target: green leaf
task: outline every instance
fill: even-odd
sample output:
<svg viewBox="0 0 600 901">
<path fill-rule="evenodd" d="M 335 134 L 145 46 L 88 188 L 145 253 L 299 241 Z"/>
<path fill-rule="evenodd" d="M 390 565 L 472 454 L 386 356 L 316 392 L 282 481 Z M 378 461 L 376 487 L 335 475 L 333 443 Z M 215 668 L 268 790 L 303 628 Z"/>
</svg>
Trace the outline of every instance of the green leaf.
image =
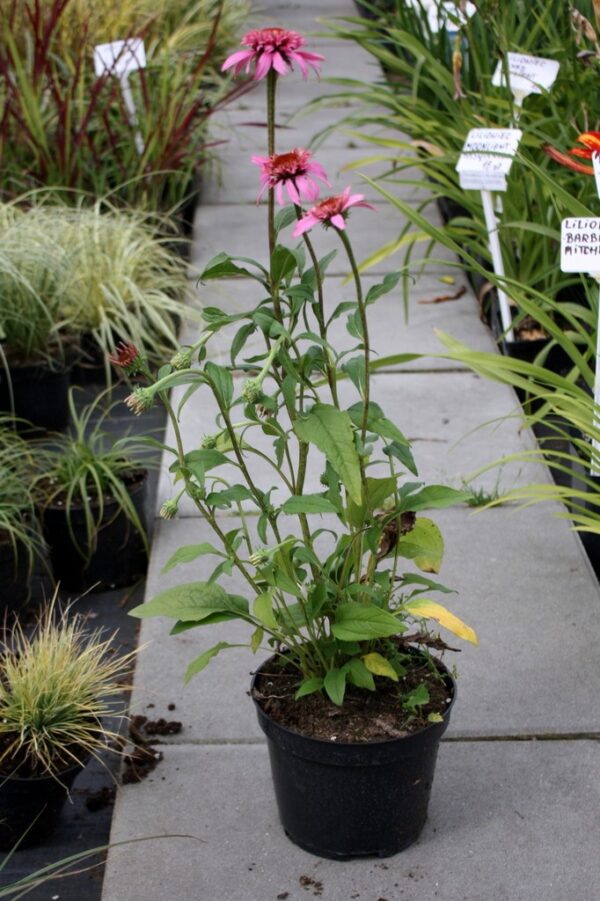
<svg viewBox="0 0 600 901">
<path fill-rule="evenodd" d="M 193 676 L 202 671 L 219 652 L 225 648 L 234 647 L 227 642 L 220 642 L 203 653 L 188 665 L 184 678 L 184 682 L 187 684 Z"/>
<path fill-rule="evenodd" d="M 400 556 L 414 560 L 416 564 L 422 571 L 436 573 L 440 571 L 444 550 L 444 543 L 442 535 L 436 524 L 428 518 L 419 517 L 411 531 L 399 539 L 397 549 Z"/>
<path fill-rule="evenodd" d="M 425 509 L 440 509 L 468 501 L 472 494 L 472 492 L 454 489 L 443 485 L 429 485 L 416 493 L 403 498 L 400 509 L 401 511 L 408 510 L 415 512 Z"/>
<path fill-rule="evenodd" d="M 271 631 L 276 630 L 278 626 L 273 609 L 273 598 L 271 592 L 264 592 L 256 597 L 253 607 L 253 614 L 259 621 Z"/>
<path fill-rule="evenodd" d="M 335 506 L 326 498 L 318 494 L 307 494 L 309 495 L 292 496 L 285 501 L 281 508 L 281 512 L 285 514 L 312 514 L 337 513 Z"/>
<path fill-rule="evenodd" d="M 348 673 L 348 681 L 357 687 L 375 692 L 376 688 L 373 676 L 368 670 L 362 660 L 358 658 L 354 658 L 345 665 Z"/>
<path fill-rule="evenodd" d="M 211 492 L 206 498 L 206 502 L 207 506 L 225 508 L 230 507 L 232 503 L 237 503 L 246 500 L 251 500 L 254 498 L 248 488 L 240 484 L 236 484 L 226 489 L 216 492 Z"/>
<path fill-rule="evenodd" d="M 197 449 L 186 454 L 185 459 L 188 466 L 193 470 L 194 474 L 199 473 L 203 474 L 217 467 L 232 462 L 222 453 L 213 449 Z"/>
<path fill-rule="evenodd" d="M 258 626 L 252 634 L 251 639 L 251 649 L 253 653 L 256 653 L 260 646 L 263 640 L 264 634 L 264 629 Z"/>
<path fill-rule="evenodd" d="M 200 281 L 205 281 L 213 279 L 228 278 L 238 276 L 253 276 L 248 270 L 237 266 L 232 259 L 227 253 L 221 252 L 211 259 L 206 265 L 200 276 Z"/>
<path fill-rule="evenodd" d="M 351 420 L 348 414 L 331 405 L 316 404 L 308 414 L 296 420 L 294 430 L 301 440 L 315 445 L 325 456 L 345 486 L 351 499 L 360 505 L 362 492 L 359 457 L 355 447 Z"/>
<path fill-rule="evenodd" d="M 323 679 L 319 677 L 313 677 L 315 678 L 306 679 L 301 683 L 295 695 L 295 701 L 307 695 L 320 691 L 323 687 Z"/>
<path fill-rule="evenodd" d="M 337 706 L 342 706 L 345 693 L 347 673 L 342 669 L 335 668 L 327 672 L 323 681 L 323 685 L 327 694 L 333 703 Z"/>
<path fill-rule="evenodd" d="M 388 678 L 395 682 L 399 681 L 398 675 L 390 662 L 378 652 L 373 652 L 368 654 L 364 655 L 362 659 L 367 670 L 372 674 Z"/>
<path fill-rule="evenodd" d="M 274 220 L 274 225 L 277 233 L 291 224 L 297 221 L 297 217 L 295 207 L 292 205 L 287 205 L 276 213 Z"/>
<path fill-rule="evenodd" d="M 402 445 L 409 445 L 408 441 L 399 429 L 388 419 L 385 416 L 382 409 L 375 402 L 370 402 L 367 426 L 368 431 L 375 433 L 381 437 L 391 439 Z M 363 404 L 359 402 L 348 409 L 348 413 L 354 425 L 358 428 L 362 427 L 363 409 Z"/>
<path fill-rule="evenodd" d="M 392 440 L 390 444 L 383 448 L 383 454 L 397 458 L 407 470 L 414 475 L 418 477 L 418 470 L 409 445 L 404 445 Z"/>
<path fill-rule="evenodd" d="M 192 582 L 182 584 L 165 590 L 147 602 L 132 609 L 129 614 L 143 619 L 158 616 L 164 616 L 187 622 L 202 622 L 215 613 L 227 613 L 232 619 L 248 612 L 248 602 L 239 596 L 229 594 L 219 585 L 206 582 Z"/>
<path fill-rule="evenodd" d="M 222 557 L 225 555 L 209 543 L 203 543 L 199 544 L 185 545 L 177 550 L 169 559 L 160 572 L 165 573 L 180 564 L 192 562 L 201 556 L 212 554 Z"/>
<path fill-rule="evenodd" d="M 233 380 L 231 372 L 226 368 L 209 361 L 205 364 L 204 373 L 210 381 L 217 396 L 225 407 L 229 407 L 233 397 Z"/>
<path fill-rule="evenodd" d="M 238 354 L 245 344 L 248 338 L 256 329 L 255 324 L 251 322 L 246 324 L 239 329 L 233 339 L 230 350 L 230 358 L 233 366 L 235 365 L 235 361 Z"/>
<path fill-rule="evenodd" d="M 399 272 L 393 272 L 386 275 L 381 283 L 372 286 L 368 291 L 364 302 L 368 305 L 372 303 L 380 297 L 388 293 L 394 289 L 398 283 L 402 274 Z"/>
<path fill-rule="evenodd" d="M 336 610 L 335 622 L 330 630 L 337 639 L 345 641 L 360 641 L 393 636 L 403 632 L 407 629 L 402 622 L 389 612 L 371 604 L 355 603 L 341 604 Z"/>
<path fill-rule="evenodd" d="M 356 527 L 360 527 L 368 516 L 375 510 L 381 508 L 388 497 L 393 494 L 396 489 L 396 479 L 393 477 L 377 478 L 368 477 L 366 481 L 367 489 L 367 500 L 358 506 L 349 500 L 347 509 L 348 521 Z"/>
<path fill-rule="evenodd" d="M 361 394 L 363 394 L 365 385 L 365 359 L 363 354 L 349 359 L 342 365 L 341 370 L 347 374 L 354 385 Z"/>
<path fill-rule="evenodd" d="M 285 279 L 294 272 L 297 267 L 297 261 L 295 255 L 286 247 L 278 244 L 275 248 L 271 257 L 271 271 L 272 279 L 277 283 Z"/>
<path fill-rule="evenodd" d="M 416 713 L 418 707 L 428 703 L 430 699 L 430 695 L 426 685 L 422 682 L 418 687 L 413 690 L 407 697 L 403 704 L 404 708 Z"/>
</svg>

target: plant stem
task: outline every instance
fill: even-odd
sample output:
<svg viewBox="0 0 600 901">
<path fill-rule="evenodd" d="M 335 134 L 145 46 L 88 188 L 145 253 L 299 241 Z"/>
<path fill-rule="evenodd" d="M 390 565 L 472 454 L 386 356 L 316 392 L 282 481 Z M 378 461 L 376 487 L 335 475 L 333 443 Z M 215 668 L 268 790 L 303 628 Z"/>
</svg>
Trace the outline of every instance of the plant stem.
<svg viewBox="0 0 600 901">
<path fill-rule="evenodd" d="M 355 286 L 363 339 L 365 367 L 363 392 L 363 412 L 361 430 L 361 439 L 364 446 L 368 426 L 370 394 L 370 350 L 368 324 L 359 271 L 350 241 L 345 230 L 335 228 L 338 234 L 346 252 L 352 270 Z"/>
<path fill-rule="evenodd" d="M 326 342 L 327 340 L 327 329 L 325 321 L 324 299 L 323 292 L 323 282 L 317 257 L 310 239 L 305 232 L 302 236 L 312 262 L 315 274 L 317 289 L 318 304 L 314 309 L 315 314 L 318 324 L 320 337 Z M 331 363 L 328 350 L 324 346 L 322 351 L 326 354 L 327 362 L 327 377 L 334 405 L 339 408 L 337 389 L 336 368 Z M 295 205 L 296 215 L 299 221 L 302 217 L 302 211 L 300 206 Z"/>
</svg>

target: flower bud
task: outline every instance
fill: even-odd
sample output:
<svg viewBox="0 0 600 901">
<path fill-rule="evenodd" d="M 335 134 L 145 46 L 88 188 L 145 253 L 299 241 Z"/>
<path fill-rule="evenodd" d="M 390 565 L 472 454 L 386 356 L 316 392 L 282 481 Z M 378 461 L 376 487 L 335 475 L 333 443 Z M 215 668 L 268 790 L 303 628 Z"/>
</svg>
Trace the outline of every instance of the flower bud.
<svg viewBox="0 0 600 901">
<path fill-rule="evenodd" d="M 125 399 L 125 403 L 129 408 L 137 416 L 153 407 L 154 399 L 154 393 L 150 388 L 138 387 Z"/>
<path fill-rule="evenodd" d="M 247 403 L 254 404 L 260 402 L 263 397 L 262 380 L 255 378 L 251 378 L 246 380 L 242 388 L 241 396 Z"/>
<path fill-rule="evenodd" d="M 185 369 L 189 369 L 191 366 L 193 353 L 191 347 L 177 351 L 170 360 L 170 364 L 175 371 L 179 371 Z"/>
<path fill-rule="evenodd" d="M 162 519 L 169 520 L 174 519 L 178 512 L 178 502 L 174 499 L 166 499 L 163 503 L 160 509 L 160 515 Z"/>
</svg>

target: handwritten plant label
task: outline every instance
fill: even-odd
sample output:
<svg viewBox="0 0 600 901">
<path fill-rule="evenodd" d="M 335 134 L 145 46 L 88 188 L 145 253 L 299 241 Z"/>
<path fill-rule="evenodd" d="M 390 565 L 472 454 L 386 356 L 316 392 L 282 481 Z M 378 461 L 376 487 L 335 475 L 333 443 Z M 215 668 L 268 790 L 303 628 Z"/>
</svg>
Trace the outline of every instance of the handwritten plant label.
<svg viewBox="0 0 600 901">
<path fill-rule="evenodd" d="M 508 86 L 513 93 L 524 97 L 532 93 L 539 93 L 550 90 L 558 74 L 560 64 L 555 60 L 518 53 L 509 52 L 505 63 L 501 60 L 497 66 L 492 79 L 492 85 L 499 87 L 507 86 L 506 69 L 508 69 Z"/>
<path fill-rule="evenodd" d="M 459 175 L 460 186 L 464 189 L 499 191 L 505 191 L 507 186 L 506 181 L 523 132 L 518 129 L 483 129 L 473 129 L 469 132 L 456 168 Z"/>
<path fill-rule="evenodd" d="M 115 76 L 120 79 L 124 78 L 130 73 L 146 66 L 146 57 L 143 39 L 131 38 L 126 40 L 120 40 L 98 45 L 94 49 L 94 61 L 96 77 L 100 77 L 107 73 Z"/>
<path fill-rule="evenodd" d="M 600 273 L 600 217 L 574 217 L 563 220 L 561 226 L 561 271 L 569 273 Z"/>
<path fill-rule="evenodd" d="M 458 8 L 454 2 L 431 3 L 427 11 L 428 24 L 432 33 L 438 33 L 444 26 L 449 34 L 455 34 L 461 26 L 467 22 L 477 10 L 472 2 L 467 2 L 463 10 Z"/>
</svg>

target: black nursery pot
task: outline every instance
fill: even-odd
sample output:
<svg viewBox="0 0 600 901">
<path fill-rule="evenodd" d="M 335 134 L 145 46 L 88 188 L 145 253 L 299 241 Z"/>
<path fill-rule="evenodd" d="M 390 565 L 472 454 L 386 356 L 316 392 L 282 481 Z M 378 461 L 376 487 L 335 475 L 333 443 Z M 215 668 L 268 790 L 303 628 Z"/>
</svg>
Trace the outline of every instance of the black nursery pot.
<svg viewBox="0 0 600 901">
<path fill-rule="evenodd" d="M 15 549 L 9 535 L 5 532 L 0 531 L 0 583 L 1 587 L 0 598 L 0 621 L 5 614 L 18 612 L 27 606 L 30 598 L 32 569 L 27 551 L 24 545 L 17 541 Z"/>
<path fill-rule="evenodd" d="M 27 420 L 34 428 L 23 427 L 24 431 L 39 433 L 64 430 L 69 423 L 68 393 L 70 382 L 70 368 L 65 366 L 54 368 L 45 363 L 34 363 L 20 366 L 10 366 L 10 385 L 8 375 L 4 369 L 0 369 L 0 411 L 14 413 L 15 418 Z"/>
<path fill-rule="evenodd" d="M 29 847 L 42 841 L 52 834 L 57 825 L 69 791 L 77 775 L 83 768 L 84 764 L 75 764 L 56 776 L 26 777 L 0 775 L 0 850 L 10 850 L 19 842 L 19 849 Z"/>
<path fill-rule="evenodd" d="M 341 860 L 368 856 L 386 857 L 398 853 L 416 841 L 425 824 L 439 743 L 447 727 L 456 693 L 456 684 L 442 663 L 437 663 L 447 679 L 452 698 L 441 723 L 433 723 L 420 731 L 406 737 L 362 744 L 338 744 L 301 735 L 281 726 L 268 716 L 255 699 L 259 723 L 267 738 L 272 774 L 281 823 L 290 840 L 305 850 L 321 857 Z"/>
<path fill-rule="evenodd" d="M 144 576 L 147 568 L 148 556 L 142 535 L 119 508 L 116 501 L 105 501 L 104 514 L 96 539 L 96 545 L 89 559 L 82 557 L 77 549 L 86 547 L 86 532 L 84 510 L 75 508 L 70 511 L 71 528 L 78 543 L 73 543 L 68 521 L 64 507 L 55 506 L 44 509 L 42 516 L 44 538 L 49 546 L 49 554 L 54 576 L 64 589 L 79 592 L 89 590 L 98 592 L 131 585 Z M 147 472 L 141 470 L 127 486 L 136 510 L 144 529 L 146 525 L 145 508 L 147 489 Z"/>
</svg>

